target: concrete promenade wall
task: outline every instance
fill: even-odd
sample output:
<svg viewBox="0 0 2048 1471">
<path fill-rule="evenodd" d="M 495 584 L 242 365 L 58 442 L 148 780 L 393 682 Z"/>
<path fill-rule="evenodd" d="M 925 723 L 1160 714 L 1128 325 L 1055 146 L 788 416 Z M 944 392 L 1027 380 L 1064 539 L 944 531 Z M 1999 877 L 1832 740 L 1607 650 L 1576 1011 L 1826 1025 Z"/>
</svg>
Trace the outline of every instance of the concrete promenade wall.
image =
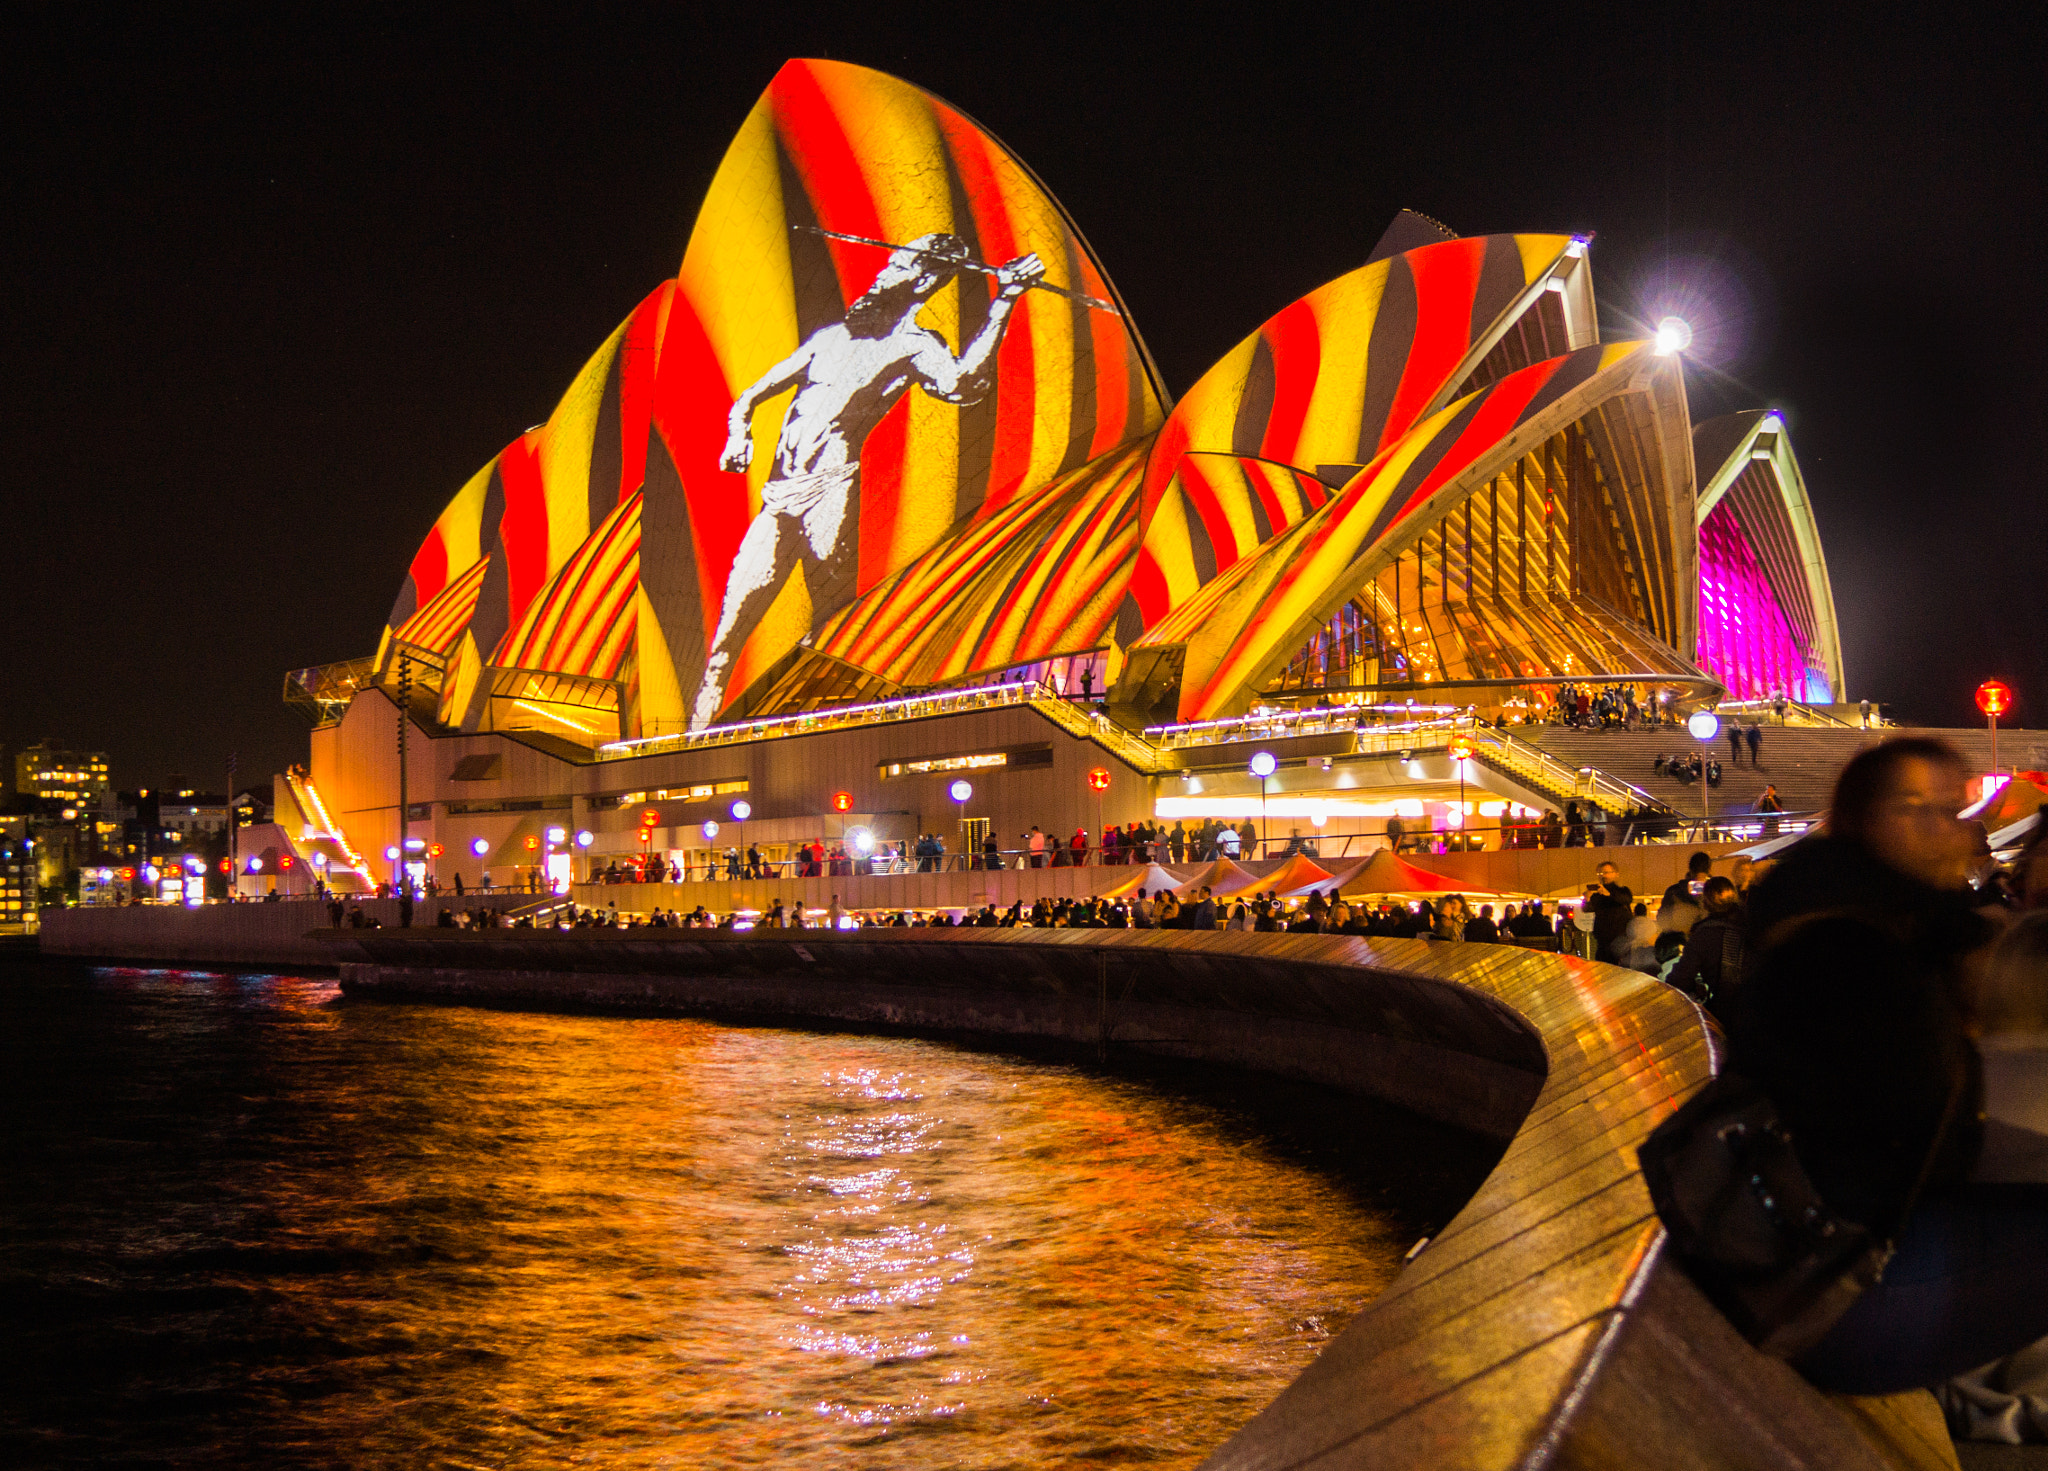
<svg viewBox="0 0 2048 1471">
<path fill-rule="evenodd" d="M 1518 949 L 1314 935 L 1150 931 L 914 930 L 871 931 L 346 931 L 321 935 L 350 997 L 813 1021 L 1127 1047 L 1279 1073 L 1382 1098 L 1509 1140 L 1501 1160 L 1465 1207 L 1287 1390 L 1204 1464 L 1233 1471 L 1350 1467 L 1458 1468 L 1955 1467 L 1954 1454 L 1931 1395 L 1847 1402 L 1821 1397 L 1784 1364 L 1753 1352 L 1670 1263 L 1634 1157 L 1642 1137 L 1713 1073 L 1719 1034 L 1683 996 L 1635 972 Z"/>
<path fill-rule="evenodd" d="M 307 939 L 308 932 L 328 924 L 325 901 L 299 897 L 270 903 L 212 904 L 189 909 L 172 906 L 98 906 L 44 910 L 40 917 L 40 949 L 46 954 L 141 962 L 325 967 L 334 963 L 328 949 Z M 515 909 L 536 902 L 532 894 L 471 895 L 458 903 L 451 894 L 415 904 L 414 925 L 433 927 L 439 907 Z M 399 900 L 347 899 L 386 928 L 399 924 Z"/>
</svg>

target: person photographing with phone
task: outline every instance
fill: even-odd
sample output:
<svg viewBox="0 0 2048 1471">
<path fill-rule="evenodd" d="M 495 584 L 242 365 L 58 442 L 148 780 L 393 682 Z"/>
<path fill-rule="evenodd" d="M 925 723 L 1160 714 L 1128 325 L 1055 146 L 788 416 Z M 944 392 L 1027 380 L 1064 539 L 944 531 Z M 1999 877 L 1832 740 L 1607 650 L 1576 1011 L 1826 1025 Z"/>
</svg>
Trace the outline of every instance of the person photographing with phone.
<svg viewBox="0 0 2048 1471">
<path fill-rule="evenodd" d="M 1588 885 L 1585 892 L 1584 906 L 1593 916 L 1594 958 L 1615 963 L 1622 963 L 1619 942 L 1623 940 L 1633 913 L 1634 897 L 1632 891 L 1620 882 L 1619 871 L 1612 862 L 1603 862 L 1596 870 L 1596 881 Z"/>
</svg>

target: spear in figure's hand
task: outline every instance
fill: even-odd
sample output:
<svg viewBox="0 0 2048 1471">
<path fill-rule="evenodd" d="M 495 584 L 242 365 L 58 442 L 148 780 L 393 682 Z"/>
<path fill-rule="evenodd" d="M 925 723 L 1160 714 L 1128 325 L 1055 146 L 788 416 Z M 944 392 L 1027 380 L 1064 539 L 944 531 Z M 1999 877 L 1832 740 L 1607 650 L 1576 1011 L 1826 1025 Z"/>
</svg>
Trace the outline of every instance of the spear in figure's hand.
<svg viewBox="0 0 2048 1471">
<path fill-rule="evenodd" d="M 1046 291 L 1118 317 L 1124 315 L 1119 307 L 1109 301 L 1063 287 L 1041 278 L 1026 288 Z M 834 240 L 892 251 L 907 248 L 901 244 L 829 230 L 813 225 L 792 225 L 792 230 L 801 230 Z M 949 255 L 942 258 L 959 269 L 993 277 L 998 276 L 1002 268 L 968 257 L 954 257 Z"/>
</svg>

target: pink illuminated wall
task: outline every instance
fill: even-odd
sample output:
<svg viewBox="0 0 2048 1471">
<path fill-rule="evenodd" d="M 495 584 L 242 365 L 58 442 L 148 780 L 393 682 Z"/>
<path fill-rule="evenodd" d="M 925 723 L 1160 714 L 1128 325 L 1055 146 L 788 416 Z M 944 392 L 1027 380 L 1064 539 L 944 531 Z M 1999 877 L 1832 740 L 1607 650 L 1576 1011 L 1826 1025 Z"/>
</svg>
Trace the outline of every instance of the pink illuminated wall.
<svg viewBox="0 0 2048 1471">
<path fill-rule="evenodd" d="M 1738 699 L 1760 699 L 1783 693 L 1796 700 L 1830 701 L 1824 675 L 1808 666 L 1787 616 L 1731 504 L 1726 499 L 1711 512 L 1699 530 L 1699 661 Z"/>
</svg>

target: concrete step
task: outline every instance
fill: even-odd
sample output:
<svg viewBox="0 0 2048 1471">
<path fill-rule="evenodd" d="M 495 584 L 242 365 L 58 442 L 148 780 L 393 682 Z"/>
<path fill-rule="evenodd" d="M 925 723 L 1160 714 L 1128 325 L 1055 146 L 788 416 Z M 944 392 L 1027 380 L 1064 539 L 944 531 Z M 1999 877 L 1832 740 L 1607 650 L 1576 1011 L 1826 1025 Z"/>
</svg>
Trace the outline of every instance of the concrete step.
<svg viewBox="0 0 2048 1471">
<path fill-rule="evenodd" d="M 1990 738 L 1984 729 L 1891 728 L 1881 731 L 1765 726 L 1757 765 L 1752 766 L 1745 745 L 1740 762 L 1732 760 L 1725 736 L 1713 743 L 1709 752 L 1723 763 L 1723 783 L 1709 795 L 1715 813 L 1751 812 L 1767 783 L 1775 784 L 1787 811 L 1816 811 L 1827 807 L 1837 773 L 1859 751 L 1883 738 L 1907 734 L 1936 736 L 1958 747 L 1976 771 L 1990 770 Z M 1646 731 L 1588 731 L 1549 726 L 1516 727 L 1515 734 L 1574 767 L 1591 766 L 1644 788 L 1681 811 L 1697 811 L 1701 798 L 1699 786 L 1654 773 L 1657 756 L 1675 757 L 1696 750 L 1698 745 L 1675 726 Z M 2000 732 L 1997 752 L 2001 770 L 2048 768 L 2048 732 L 2017 730 Z"/>
</svg>

